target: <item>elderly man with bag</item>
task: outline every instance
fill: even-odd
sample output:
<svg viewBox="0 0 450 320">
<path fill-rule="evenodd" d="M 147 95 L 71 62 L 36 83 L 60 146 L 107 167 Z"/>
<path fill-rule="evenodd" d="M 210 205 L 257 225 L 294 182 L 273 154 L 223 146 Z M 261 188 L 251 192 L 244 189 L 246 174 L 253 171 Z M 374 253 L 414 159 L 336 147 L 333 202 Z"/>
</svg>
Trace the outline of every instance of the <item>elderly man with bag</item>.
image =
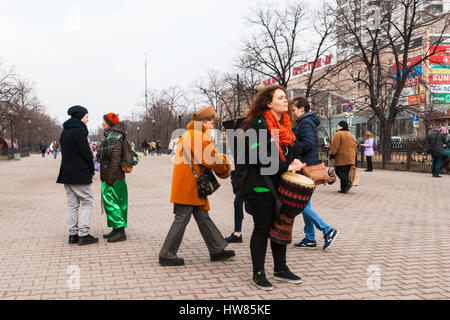
<svg viewBox="0 0 450 320">
<path fill-rule="evenodd" d="M 335 160 L 332 162 L 334 163 L 335 171 L 340 180 L 340 184 L 341 188 L 340 193 L 346 193 L 350 190 L 353 185 L 349 177 L 351 167 L 355 165 L 356 152 L 357 148 L 355 137 L 349 132 L 348 122 L 344 121 L 340 121 L 338 124 L 337 131 L 333 137 L 331 147 L 330 154 L 330 158 Z"/>
</svg>

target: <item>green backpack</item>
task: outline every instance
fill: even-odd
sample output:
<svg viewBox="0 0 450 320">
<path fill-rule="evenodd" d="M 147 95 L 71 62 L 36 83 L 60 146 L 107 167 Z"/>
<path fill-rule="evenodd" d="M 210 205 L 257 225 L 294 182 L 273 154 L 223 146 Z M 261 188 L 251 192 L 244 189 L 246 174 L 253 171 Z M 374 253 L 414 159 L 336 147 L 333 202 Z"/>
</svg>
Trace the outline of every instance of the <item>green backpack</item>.
<svg viewBox="0 0 450 320">
<path fill-rule="evenodd" d="M 122 159 L 121 163 L 122 171 L 125 173 L 131 173 L 133 169 L 134 166 L 138 164 L 138 158 L 136 154 L 133 150 L 130 143 L 128 141 L 124 136 L 123 140 Z"/>
</svg>

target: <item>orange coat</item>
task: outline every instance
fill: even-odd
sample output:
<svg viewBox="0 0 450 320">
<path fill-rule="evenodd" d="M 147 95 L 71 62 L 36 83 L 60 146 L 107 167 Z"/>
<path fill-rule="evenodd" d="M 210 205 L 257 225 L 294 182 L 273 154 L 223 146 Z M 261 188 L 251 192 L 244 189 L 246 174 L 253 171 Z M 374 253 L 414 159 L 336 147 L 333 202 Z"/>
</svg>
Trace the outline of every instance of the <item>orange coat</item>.
<svg viewBox="0 0 450 320">
<path fill-rule="evenodd" d="M 357 147 L 355 138 L 349 131 L 341 130 L 336 132 L 332 139 L 331 146 L 330 154 L 335 156 L 334 162 L 334 166 L 354 165 L 356 156 Z"/>
<path fill-rule="evenodd" d="M 217 151 L 212 143 L 211 137 L 205 134 L 207 128 L 201 124 L 201 121 L 192 121 L 188 124 L 186 133 L 180 139 L 177 145 L 175 154 L 171 190 L 171 198 L 169 202 L 186 205 L 198 206 L 203 210 L 209 211 L 210 209 L 208 198 L 199 198 L 196 179 L 184 155 L 182 147 L 183 142 L 185 150 L 188 155 L 194 153 L 196 160 L 201 163 L 197 164 L 191 156 L 191 161 L 198 176 L 207 168 L 211 168 L 219 178 L 224 179 L 229 177 L 231 169 L 230 162 L 227 156 Z"/>
</svg>

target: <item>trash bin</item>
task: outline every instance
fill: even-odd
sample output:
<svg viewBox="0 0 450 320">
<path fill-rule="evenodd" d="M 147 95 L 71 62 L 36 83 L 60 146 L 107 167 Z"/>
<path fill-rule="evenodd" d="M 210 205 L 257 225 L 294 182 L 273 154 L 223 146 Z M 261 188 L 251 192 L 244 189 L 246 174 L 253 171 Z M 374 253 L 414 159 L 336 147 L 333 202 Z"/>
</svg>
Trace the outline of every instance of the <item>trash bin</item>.
<svg viewBox="0 0 450 320">
<path fill-rule="evenodd" d="M 19 153 L 14 153 L 14 160 L 20 160 L 20 158 L 21 154 Z"/>
</svg>

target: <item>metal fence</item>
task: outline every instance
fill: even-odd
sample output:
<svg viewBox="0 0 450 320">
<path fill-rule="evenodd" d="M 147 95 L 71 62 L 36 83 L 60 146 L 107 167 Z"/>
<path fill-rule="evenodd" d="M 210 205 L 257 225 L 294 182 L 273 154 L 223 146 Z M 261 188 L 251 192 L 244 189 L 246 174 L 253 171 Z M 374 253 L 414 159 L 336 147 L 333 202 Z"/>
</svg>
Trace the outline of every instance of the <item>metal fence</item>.
<svg viewBox="0 0 450 320">
<path fill-rule="evenodd" d="M 417 172 L 431 173 L 432 157 L 426 153 L 426 142 L 424 141 L 412 140 L 408 141 L 392 142 L 390 151 L 383 151 L 379 149 L 372 158 L 373 166 L 374 169 L 380 169 L 397 170 Z M 367 162 L 364 156 L 364 148 L 358 148 L 356 163 L 357 166 L 361 168 L 367 168 Z M 328 167 L 331 165 L 329 157 L 329 150 L 322 148 L 320 151 L 320 157 Z M 384 154 L 384 164 L 383 161 L 383 152 Z"/>
</svg>

